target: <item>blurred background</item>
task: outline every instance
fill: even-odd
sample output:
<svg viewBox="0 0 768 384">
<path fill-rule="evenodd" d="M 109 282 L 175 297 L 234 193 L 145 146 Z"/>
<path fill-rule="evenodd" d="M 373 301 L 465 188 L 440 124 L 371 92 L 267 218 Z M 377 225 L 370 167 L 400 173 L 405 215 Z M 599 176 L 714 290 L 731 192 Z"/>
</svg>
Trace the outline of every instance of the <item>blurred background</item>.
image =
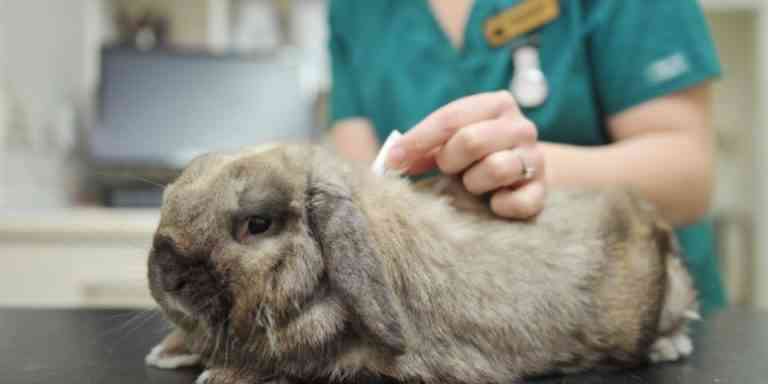
<svg viewBox="0 0 768 384">
<path fill-rule="evenodd" d="M 0 0 L 0 306 L 152 306 L 145 283 L 145 257 L 156 221 L 162 187 L 189 159 L 203 152 L 277 140 L 316 138 L 324 131 L 325 100 L 330 82 L 326 50 L 326 0 Z M 713 212 L 717 225 L 720 260 L 732 304 L 768 308 L 768 142 L 768 5 L 762 0 L 702 0 L 727 74 L 716 86 L 715 120 L 718 137 L 719 176 Z"/>
</svg>

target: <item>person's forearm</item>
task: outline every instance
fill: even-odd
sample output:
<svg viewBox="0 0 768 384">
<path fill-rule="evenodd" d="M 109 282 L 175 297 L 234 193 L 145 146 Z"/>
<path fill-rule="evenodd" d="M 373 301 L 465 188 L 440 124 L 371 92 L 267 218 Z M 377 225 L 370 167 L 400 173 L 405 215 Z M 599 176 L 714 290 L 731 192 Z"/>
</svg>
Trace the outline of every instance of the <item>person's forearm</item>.
<svg viewBox="0 0 768 384">
<path fill-rule="evenodd" d="M 368 120 L 360 118 L 342 120 L 333 126 L 330 134 L 332 142 L 335 148 L 341 156 L 349 160 L 367 164 L 374 160 L 379 145 L 374 133 L 373 128 Z"/>
<path fill-rule="evenodd" d="M 713 159 L 707 143 L 700 142 L 683 133 L 664 133 L 647 135 L 600 147 L 584 147 L 547 143 L 541 143 L 547 162 L 548 182 L 554 187 L 561 185 L 578 185 L 598 187 L 616 185 L 628 186 L 637 191 L 657 206 L 665 217 L 674 225 L 690 224 L 704 215 L 709 207 L 713 181 Z"/>
</svg>

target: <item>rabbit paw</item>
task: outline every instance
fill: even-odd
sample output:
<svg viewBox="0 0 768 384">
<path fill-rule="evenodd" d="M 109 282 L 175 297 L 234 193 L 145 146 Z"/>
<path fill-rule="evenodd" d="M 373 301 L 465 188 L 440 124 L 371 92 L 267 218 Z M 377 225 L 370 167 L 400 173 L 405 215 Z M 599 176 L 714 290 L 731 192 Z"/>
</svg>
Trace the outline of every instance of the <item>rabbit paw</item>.
<svg viewBox="0 0 768 384">
<path fill-rule="evenodd" d="M 163 369 L 175 369 L 183 367 L 195 366 L 199 364 L 200 360 L 200 355 L 178 351 L 169 350 L 166 345 L 161 343 L 152 349 L 145 359 L 147 365 Z"/>
<path fill-rule="evenodd" d="M 174 369 L 178 368 L 198 365 L 200 361 L 199 355 L 192 353 L 187 347 L 185 343 L 185 335 L 180 329 L 175 329 L 163 339 L 163 341 L 152 349 L 145 359 L 147 365 L 163 369 Z"/>
<path fill-rule="evenodd" d="M 195 381 L 195 384 L 213 384 L 211 380 L 211 370 L 205 370 L 199 375 Z"/>
<path fill-rule="evenodd" d="M 242 376 L 235 371 L 227 369 L 208 369 L 199 375 L 194 384 L 249 384 L 253 383 L 274 384 L 294 384 L 290 380 L 281 377 L 267 381 L 261 381 L 252 377 Z"/>
<path fill-rule="evenodd" d="M 650 361 L 655 363 L 668 362 L 672 362 L 690 356 L 693 350 L 692 342 L 689 336 L 683 333 L 679 333 L 671 336 L 659 338 L 653 345 L 649 354 Z"/>
</svg>

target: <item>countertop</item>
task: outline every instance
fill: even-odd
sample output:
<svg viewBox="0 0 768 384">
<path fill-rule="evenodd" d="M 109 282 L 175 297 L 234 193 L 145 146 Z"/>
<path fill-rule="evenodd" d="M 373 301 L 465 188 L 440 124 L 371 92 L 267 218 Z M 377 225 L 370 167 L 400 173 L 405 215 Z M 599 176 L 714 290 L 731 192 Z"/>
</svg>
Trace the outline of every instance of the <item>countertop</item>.
<svg viewBox="0 0 768 384">
<path fill-rule="evenodd" d="M 0 211 L 0 240 L 4 239 L 17 241 L 27 239 L 32 239 L 40 241 L 51 240 L 98 240 L 109 239 L 132 240 L 146 240 L 150 238 L 156 228 L 160 215 L 159 209 L 142 209 L 83 207 L 68 208 L 34 211 L 36 210 L 21 210 L 17 211 L 9 210 Z"/>
<path fill-rule="evenodd" d="M 107 383 L 164 383 L 168 384 L 193 383 L 199 370 L 166 371 L 144 366 L 144 355 L 168 332 L 166 326 L 157 313 L 126 310 L 97 310 L 15 309 L 0 309 L 0 382 L 9 384 L 46 383 L 66 384 Z M 744 384 L 768 382 L 768 314 L 734 310 L 716 314 L 696 327 L 694 356 L 684 362 L 654 366 L 619 373 L 555 377 L 533 381 L 540 384 L 571 383 L 639 384 L 645 383 L 666 384 L 686 384 L 723 383 Z"/>
</svg>

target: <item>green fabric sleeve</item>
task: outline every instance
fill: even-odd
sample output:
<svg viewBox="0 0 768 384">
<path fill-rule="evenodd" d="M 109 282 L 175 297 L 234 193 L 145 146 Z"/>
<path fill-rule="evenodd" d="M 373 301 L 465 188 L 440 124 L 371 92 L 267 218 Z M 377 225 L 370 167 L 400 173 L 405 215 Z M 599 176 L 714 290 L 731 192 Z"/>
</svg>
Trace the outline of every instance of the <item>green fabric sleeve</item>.
<svg viewBox="0 0 768 384">
<path fill-rule="evenodd" d="M 344 15 L 350 5 L 349 2 L 333 0 L 329 6 L 328 17 L 329 35 L 328 46 L 331 63 L 331 81 L 329 117 L 331 125 L 339 120 L 352 117 L 362 117 L 363 114 L 359 97 L 358 83 L 356 76 L 349 40 L 349 32 L 345 33 L 345 22 L 349 20 L 349 15 Z"/>
<path fill-rule="evenodd" d="M 688 88 L 709 79 L 720 76 L 721 70 L 716 50 L 704 14 L 696 0 L 617 0 L 597 1 L 589 1 L 587 25 L 590 57 L 597 96 L 605 114 L 612 115 L 653 98 Z"/>
</svg>

